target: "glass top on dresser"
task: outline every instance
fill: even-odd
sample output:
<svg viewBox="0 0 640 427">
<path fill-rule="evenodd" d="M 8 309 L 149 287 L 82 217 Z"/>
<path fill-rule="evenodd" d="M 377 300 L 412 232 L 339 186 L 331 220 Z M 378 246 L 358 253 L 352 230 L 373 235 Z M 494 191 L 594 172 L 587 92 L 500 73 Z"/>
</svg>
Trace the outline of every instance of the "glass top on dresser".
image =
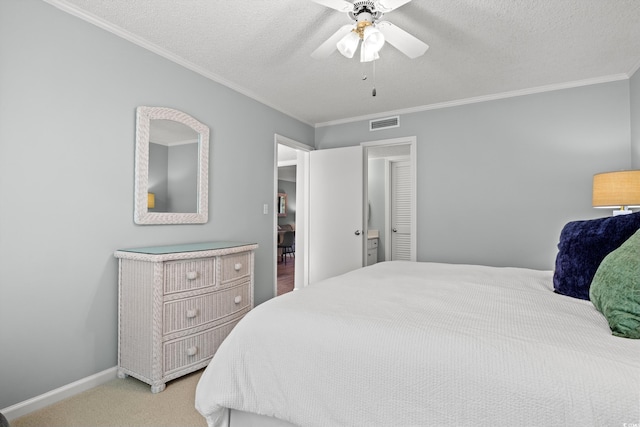
<svg viewBox="0 0 640 427">
<path fill-rule="evenodd" d="M 135 248 L 120 249 L 118 251 L 157 255 L 186 252 L 206 251 L 250 245 L 254 245 L 254 243 L 227 241 L 217 241 L 213 242 L 208 242 L 159 246 Z"/>
</svg>

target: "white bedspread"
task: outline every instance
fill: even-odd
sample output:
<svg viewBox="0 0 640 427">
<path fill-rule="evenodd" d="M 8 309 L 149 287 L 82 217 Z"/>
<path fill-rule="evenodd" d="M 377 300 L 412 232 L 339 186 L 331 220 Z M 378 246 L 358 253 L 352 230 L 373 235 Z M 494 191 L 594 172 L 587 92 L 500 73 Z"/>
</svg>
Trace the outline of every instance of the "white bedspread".
<svg viewBox="0 0 640 427">
<path fill-rule="evenodd" d="M 606 320 L 590 303 L 552 293 L 552 272 L 521 269 L 397 261 L 381 263 L 339 276 L 273 299 L 255 308 L 243 319 L 224 342 L 199 381 L 195 405 L 211 426 L 226 426 L 225 407 L 276 417 L 299 426 L 620 426 L 640 424 L 640 341 L 611 336 Z"/>
</svg>

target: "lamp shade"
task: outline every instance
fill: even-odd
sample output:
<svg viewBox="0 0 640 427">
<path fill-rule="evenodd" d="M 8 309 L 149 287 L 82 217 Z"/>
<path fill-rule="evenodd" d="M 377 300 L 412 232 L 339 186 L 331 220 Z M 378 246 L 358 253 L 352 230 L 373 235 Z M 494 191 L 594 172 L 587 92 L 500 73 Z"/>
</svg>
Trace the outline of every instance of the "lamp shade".
<svg viewBox="0 0 640 427">
<path fill-rule="evenodd" d="M 598 208 L 640 207 L 640 170 L 630 170 L 626 171 L 621 171 L 602 173 L 594 175 L 593 182 L 593 187 L 592 206 Z"/>
<path fill-rule="evenodd" d="M 342 38 L 337 44 L 337 48 L 342 55 L 348 58 L 353 58 L 354 54 L 357 49 L 360 38 L 358 34 L 354 31 L 350 31 L 347 35 Z"/>
<path fill-rule="evenodd" d="M 149 192 L 148 195 L 148 209 L 152 209 L 155 208 L 155 194 Z"/>
</svg>

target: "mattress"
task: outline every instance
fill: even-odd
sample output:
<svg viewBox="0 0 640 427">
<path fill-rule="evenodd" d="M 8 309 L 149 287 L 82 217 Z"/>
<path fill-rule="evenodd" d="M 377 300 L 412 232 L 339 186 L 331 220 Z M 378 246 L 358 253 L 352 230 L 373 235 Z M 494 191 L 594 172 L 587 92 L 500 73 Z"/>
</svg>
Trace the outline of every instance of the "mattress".
<svg viewBox="0 0 640 427">
<path fill-rule="evenodd" d="M 553 293 L 552 272 L 515 268 L 395 261 L 375 264 L 272 299 L 250 311 L 225 340 L 200 379 L 196 393 L 196 407 L 211 427 L 228 425 L 227 408 L 278 418 L 298 426 L 376 426 L 617 425 L 640 423 L 640 341 L 612 336 L 605 319 L 590 302 Z"/>
</svg>

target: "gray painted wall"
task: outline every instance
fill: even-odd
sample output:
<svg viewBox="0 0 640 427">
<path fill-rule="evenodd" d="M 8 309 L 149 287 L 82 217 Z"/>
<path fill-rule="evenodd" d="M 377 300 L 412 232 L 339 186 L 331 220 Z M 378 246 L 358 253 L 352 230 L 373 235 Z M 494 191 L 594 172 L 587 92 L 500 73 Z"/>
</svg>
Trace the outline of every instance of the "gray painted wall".
<svg viewBox="0 0 640 427">
<path fill-rule="evenodd" d="M 273 285 L 272 216 L 262 215 L 262 204 L 273 206 L 273 133 L 321 148 L 348 146 L 367 141 L 414 135 L 418 138 L 418 259 L 552 268 L 558 231 L 567 220 L 609 215 L 590 208 L 591 176 L 597 172 L 630 167 L 630 135 L 633 130 L 634 166 L 640 167 L 639 75 L 624 81 L 405 115 L 398 129 L 368 133 L 368 121 L 315 129 L 310 127 L 37 0 L 0 0 L 0 301 L 0 409 L 116 365 L 117 264 L 112 255 L 117 248 L 220 239 L 246 240 L 261 244 L 256 254 L 256 300 L 259 304 L 273 296 Z M 133 223 L 133 188 L 135 109 L 139 105 L 166 106 L 184 111 L 211 127 L 210 217 L 206 225 L 138 226 Z"/>
<path fill-rule="evenodd" d="M 274 296 L 273 216 L 261 214 L 264 203 L 274 208 L 273 185 L 274 133 L 280 134 L 313 146 L 314 129 L 118 37 L 59 10 L 39 0 L 0 0 L 0 409 L 117 365 L 117 264 L 112 252 L 118 248 L 214 240 L 257 241 L 255 298 L 258 304 Z M 209 222 L 203 225 L 138 226 L 133 223 L 135 110 L 139 105 L 172 107 L 186 112 L 211 127 L 210 145 Z"/>
<path fill-rule="evenodd" d="M 632 162 L 632 167 L 636 169 L 640 168 L 640 71 L 636 71 L 630 80 L 630 90 L 631 120 L 630 127 L 631 125 L 631 140 Z"/>
<path fill-rule="evenodd" d="M 417 136 L 417 260 L 553 269 L 559 232 L 566 221 L 611 215 L 591 207 L 591 189 L 593 173 L 630 168 L 630 114 L 629 81 L 614 82 L 402 115 L 399 128 L 369 132 L 367 121 L 317 128 L 315 142 L 318 149 L 351 146 L 361 142 L 409 136 Z M 384 96 L 384 88 L 378 88 L 379 96 Z"/>
</svg>

